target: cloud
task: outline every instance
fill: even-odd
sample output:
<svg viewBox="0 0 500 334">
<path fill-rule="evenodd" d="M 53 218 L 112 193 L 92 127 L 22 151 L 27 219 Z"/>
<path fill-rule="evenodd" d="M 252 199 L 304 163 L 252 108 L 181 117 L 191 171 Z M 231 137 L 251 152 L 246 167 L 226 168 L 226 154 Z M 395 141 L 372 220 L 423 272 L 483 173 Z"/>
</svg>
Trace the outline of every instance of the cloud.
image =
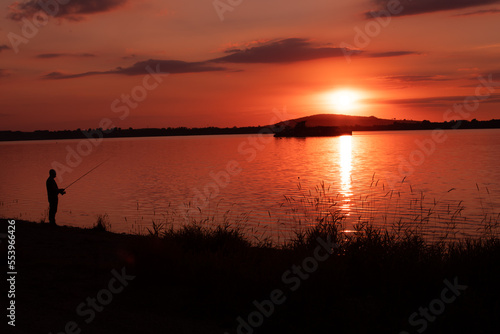
<svg viewBox="0 0 500 334">
<path fill-rule="evenodd" d="M 110 11 L 117 8 L 125 4 L 129 0 L 76 0 L 66 1 L 67 4 L 62 5 L 55 1 L 52 2 L 48 1 L 28 0 L 30 1 L 16 2 L 9 7 L 9 13 L 7 17 L 18 22 L 24 18 L 30 19 L 37 12 L 44 11 L 47 15 L 72 21 L 79 21 L 83 20 L 85 16 Z M 54 7 L 53 3 L 57 4 Z"/>
<path fill-rule="evenodd" d="M 474 81 L 472 82 L 474 83 L 461 86 L 462 87 L 476 87 L 480 82 L 483 86 L 488 87 L 500 87 L 500 70 L 496 70 L 492 71 L 483 73 L 476 73 L 468 78 L 469 81 Z"/>
<path fill-rule="evenodd" d="M 52 72 L 43 76 L 46 79 L 67 79 L 98 75 L 112 74 L 133 75 L 142 75 L 147 74 L 146 67 L 149 66 L 154 69 L 158 66 L 161 68 L 161 72 L 174 74 L 183 73 L 194 73 L 216 71 L 229 71 L 230 69 L 216 65 L 219 63 L 237 63 L 241 64 L 260 63 L 289 63 L 334 57 L 343 57 L 346 49 L 334 47 L 319 47 L 313 46 L 309 40 L 298 38 L 290 38 L 281 40 L 269 42 L 263 42 L 258 46 L 250 46 L 246 48 L 236 48 L 233 46 L 226 50 L 220 50 L 228 55 L 214 59 L 198 62 L 187 62 L 179 60 L 156 60 L 152 59 L 145 61 L 138 62 L 131 66 L 124 68 L 120 67 L 112 70 L 104 71 L 91 71 L 73 74 L 58 72 Z M 392 57 L 417 54 L 419 53 L 411 51 L 391 51 L 389 52 L 367 54 L 368 57 Z M 95 56 L 90 54 L 78 54 L 52 53 L 50 54 L 41 54 L 36 57 L 41 58 L 54 58 L 68 56 L 78 56 L 80 57 Z M 362 52 L 357 50 L 349 50 L 350 55 L 354 54 L 358 54 Z M 241 72 L 241 69 L 233 69 L 232 72 Z M 135 55 L 124 57 L 122 59 L 127 59 L 135 56 Z"/>
<path fill-rule="evenodd" d="M 488 80 L 493 81 L 494 84 L 500 84 L 500 70 L 498 71 L 494 71 L 487 73 L 483 73 L 482 77 L 488 78 Z M 490 77 L 491 74 L 491 79 Z"/>
<path fill-rule="evenodd" d="M 370 57 L 376 58 L 381 57 L 392 57 L 410 55 L 420 55 L 420 53 L 411 51 L 388 51 L 390 52 L 371 53 L 367 55 Z"/>
<path fill-rule="evenodd" d="M 325 58 L 342 57 L 347 54 L 351 56 L 362 53 L 362 51 L 336 47 L 324 47 L 314 46 L 308 39 L 300 38 L 289 38 L 276 41 L 265 42 L 260 45 L 246 48 L 236 47 L 232 47 L 222 51 L 228 55 L 211 60 L 214 62 L 239 63 L 289 63 L 319 59 Z M 383 57 L 393 57 L 409 55 L 419 55 L 420 53 L 412 51 L 388 51 L 390 52 L 370 53 L 366 53 L 365 56 L 374 58 Z"/>
<path fill-rule="evenodd" d="M 137 58 L 138 57 L 134 54 L 130 54 L 132 55 L 129 55 L 121 57 L 121 58 L 125 60 Z"/>
<path fill-rule="evenodd" d="M 84 57 L 82 58 L 91 57 L 96 57 L 96 55 L 88 53 L 73 54 L 67 53 L 47 53 L 45 54 L 40 54 L 36 56 L 36 58 L 45 59 L 57 58 L 62 57 Z"/>
<path fill-rule="evenodd" d="M 465 16 L 478 15 L 489 14 L 493 14 L 500 13 L 500 9 L 494 8 L 490 9 L 480 10 L 475 11 L 458 14 L 452 15 L 455 16 Z"/>
<path fill-rule="evenodd" d="M 0 52 L 2 52 L 2 51 L 11 49 L 10 47 L 4 44 L 5 45 L 0 45 Z"/>
<path fill-rule="evenodd" d="M 481 82 L 482 85 L 486 87 L 500 87 L 500 70 L 495 70 L 490 72 L 480 73 L 480 74 L 470 78 L 470 80 L 474 81 L 474 84 L 470 85 L 470 87 L 475 86 L 477 86 L 478 82 Z"/>
<path fill-rule="evenodd" d="M 198 72 L 221 71 L 226 70 L 226 68 L 215 66 L 206 62 L 188 62 L 177 60 L 156 60 L 150 59 L 150 60 L 138 62 L 132 66 L 127 68 L 119 68 L 113 72 L 129 75 L 139 75 L 147 73 L 146 67 L 149 66 L 153 69 L 160 67 L 162 73 L 178 74 L 179 73 L 194 73 Z"/>
<path fill-rule="evenodd" d="M 68 79 L 84 77 L 97 75 L 116 74 L 127 75 L 131 76 L 138 75 L 145 75 L 149 73 L 148 68 L 152 71 L 159 73 L 179 74 L 182 73 L 194 73 L 216 71 L 223 71 L 227 68 L 215 66 L 206 62 L 187 62 L 176 60 L 156 60 L 150 59 L 150 60 L 138 62 L 131 66 L 125 68 L 119 67 L 113 70 L 105 71 L 92 71 L 75 74 L 68 74 L 60 72 L 52 72 L 42 77 L 45 79 Z"/>
<path fill-rule="evenodd" d="M 237 63 L 289 63 L 326 58 L 341 57 L 345 55 L 346 49 L 337 47 L 315 47 L 308 39 L 298 38 L 289 38 L 270 42 L 244 49 L 236 48 L 232 48 L 225 51 L 229 55 L 211 60 L 214 62 Z M 359 53 L 362 51 L 352 50 L 348 50 L 349 54 Z"/>
<path fill-rule="evenodd" d="M 56 71 L 45 75 L 41 78 L 48 79 L 68 79 L 77 78 L 95 75 L 110 74 L 111 72 L 112 71 L 107 72 L 103 71 L 102 72 L 98 71 L 92 71 L 76 74 L 68 74 Z"/>
<path fill-rule="evenodd" d="M 441 75 L 399 75 L 395 76 L 387 76 L 383 78 L 390 81 L 407 82 L 417 82 L 436 81 L 447 81 L 452 80 L 451 78 L 447 78 Z"/>
<path fill-rule="evenodd" d="M 482 77 L 487 81 L 491 82 L 500 83 L 500 70 L 492 70 L 492 71 L 480 73 L 470 77 L 470 80 L 473 80 L 478 81 L 480 77 Z"/>
<path fill-rule="evenodd" d="M 442 96 L 440 97 L 417 98 L 401 99 L 373 100 L 370 100 L 371 102 L 383 104 L 402 105 L 413 105 L 422 108 L 438 107 L 449 108 L 453 104 L 462 104 L 471 96 Z M 479 102 L 481 103 L 500 103 L 500 94 L 491 94 L 488 98 Z"/>
<path fill-rule="evenodd" d="M 463 102 L 466 97 L 464 96 L 442 96 L 440 97 L 417 98 L 401 99 L 391 99 L 383 100 L 382 103 L 387 104 L 397 104 L 416 105 L 414 104 L 423 105 L 442 105 L 452 103 L 456 103 Z"/>
<path fill-rule="evenodd" d="M 395 16 L 401 16 L 412 15 L 442 11 L 466 8 L 496 3 L 500 3 L 500 0 L 415 0 L 411 1 L 405 0 L 400 0 L 402 10 L 398 13 L 392 15 Z M 400 2 L 394 0 L 372 0 L 372 2 L 376 7 L 376 8 L 365 13 L 365 17 L 370 18 L 384 16 L 384 11 L 386 12 L 388 8 L 393 8 L 395 3 Z"/>
</svg>

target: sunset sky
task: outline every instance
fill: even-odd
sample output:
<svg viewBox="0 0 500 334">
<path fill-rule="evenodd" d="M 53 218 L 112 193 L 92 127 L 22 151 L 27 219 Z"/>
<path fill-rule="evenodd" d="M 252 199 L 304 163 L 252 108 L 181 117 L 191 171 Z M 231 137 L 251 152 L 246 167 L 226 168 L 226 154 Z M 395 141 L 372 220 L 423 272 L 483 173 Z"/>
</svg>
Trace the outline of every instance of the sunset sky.
<svg viewBox="0 0 500 334">
<path fill-rule="evenodd" d="M 0 1 L 0 130 L 55 130 L 99 127 L 102 119 L 109 117 L 117 127 L 186 127 L 267 125 L 273 121 L 273 109 L 286 109 L 290 118 L 322 113 L 337 113 L 388 118 L 440 121 L 451 119 L 500 119 L 500 0 L 389 0 L 328 0 L 294 1 L 235 0 L 173 1 L 147 0 L 58 0 L 45 0 L 43 7 L 36 1 Z M 463 106 L 466 98 L 472 101 L 477 92 L 484 97 L 476 107 L 469 105 L 469 113 L 446 112 L 455 105 Z M 160 74 L 148 74 L 159 70 Z"/>
</svg>

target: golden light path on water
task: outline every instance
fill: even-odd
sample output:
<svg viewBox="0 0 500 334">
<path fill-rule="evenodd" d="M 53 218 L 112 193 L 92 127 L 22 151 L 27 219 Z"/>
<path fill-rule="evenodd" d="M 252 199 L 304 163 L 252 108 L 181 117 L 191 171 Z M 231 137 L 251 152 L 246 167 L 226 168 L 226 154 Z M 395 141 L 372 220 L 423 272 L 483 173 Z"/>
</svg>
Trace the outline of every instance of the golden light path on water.
<svg viewBox="0 0 500 334">
<path fill-rule="evenodd" d="M 348 135 L 349 136 L 341 136 L 339 141 L 340 149 L 340 168 L 341 186 L 342 204 L 341 209 L 345 215 L 349 215 L 350 209 L 350 204 L 352 195 L 351 186 L 352 154 L 352 136 Z"/>
</svg>

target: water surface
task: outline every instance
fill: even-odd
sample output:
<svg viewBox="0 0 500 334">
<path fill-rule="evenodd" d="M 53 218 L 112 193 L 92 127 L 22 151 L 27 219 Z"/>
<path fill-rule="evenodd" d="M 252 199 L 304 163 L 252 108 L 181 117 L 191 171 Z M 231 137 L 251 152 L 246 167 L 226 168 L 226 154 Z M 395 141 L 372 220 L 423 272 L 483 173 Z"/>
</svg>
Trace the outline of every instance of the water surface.
<svg viewBox="0 0 500 334">
<path fill-rule="evenodd" d="M 244 220 L 254 233 L 275 236 L 292 228 L 292 221 L 310 222 L 315 198 L 320 197 L 319 210 L 337 210 L 346 216 L 347 229 L 352 229 L 352 223 L 368 221 L 391 226 L 402 217 L 407 221 L 423 222 L 442 229 L 451 222 L 462 235 L 472 235 L 485 226 L 484 218 L 498 220 L 500 201 L 500 130 L 445 130 L 438 143 L 430 131 L 355 132 L 352 136 L 296 139 L 276 139 L 267 135 L 248 136 L 244 135 L 106 139 L 96 145 L 80 140 L 67 140 L 0 143 L 1 171 L 0 215 L 11 218 L 20 218 L 38 221 L 46 218 L 48 207 L 45 184 L 49 169 L 56 162 L 69 169 L 59 171 L 58 185 L 63 188 L 106 159 L 104 164 L 69 188 L 61 199 L 57 220 L 59 224 L 88 227 L 95 223 L 97 215 L 108 214 L 114 232 L 144 232 L 152 220 L 178 223 L 190 218 L 200 218 L 215 215 L 222 221 L 224 214 L 231 220 Z M 67 160 L 69 151 L 79 151 L 87 156 Z M 323 182 L 325 193 L 317 194 Z M 325 205 L 333 200 L 337 205 Z"/>
</svg>

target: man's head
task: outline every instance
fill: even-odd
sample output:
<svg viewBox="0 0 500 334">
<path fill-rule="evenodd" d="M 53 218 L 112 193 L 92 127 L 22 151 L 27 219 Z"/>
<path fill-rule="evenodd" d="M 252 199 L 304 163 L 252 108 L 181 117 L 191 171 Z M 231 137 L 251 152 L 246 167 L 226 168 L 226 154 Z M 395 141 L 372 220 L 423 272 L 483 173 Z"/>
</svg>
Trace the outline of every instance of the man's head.
<svg viewBox="0 0 500 334">
<path fill-rule="evenodd" d="M 50 169 L 49 173 L 50 177 L 55 178 L 56 176 L 56 171 L 54 169 Z"/>
</svg>

